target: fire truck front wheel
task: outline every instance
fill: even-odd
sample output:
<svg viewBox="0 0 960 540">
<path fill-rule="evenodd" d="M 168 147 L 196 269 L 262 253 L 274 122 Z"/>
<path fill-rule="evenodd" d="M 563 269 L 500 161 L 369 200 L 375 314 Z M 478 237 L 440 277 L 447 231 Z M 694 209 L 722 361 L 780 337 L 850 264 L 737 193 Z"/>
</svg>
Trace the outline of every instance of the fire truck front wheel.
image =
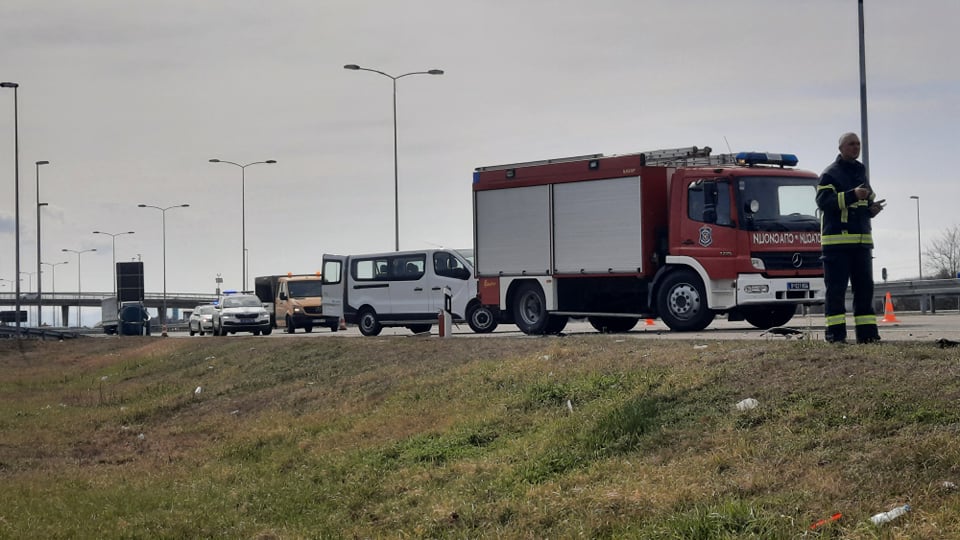
<svg viewBox="0 0 960 540">
<path fill-rule="evenodd" d="M 667 276 L 661 285 L 657 297 L 657 304 L 659 315 L 666 325 L 673 330 L 680 331 L 700 331 L 707 327 L 712 321 L 715 315 L 708 307 L 704 285 L 697 274 L 690 270 L 679 270 Z"/>
</svg>

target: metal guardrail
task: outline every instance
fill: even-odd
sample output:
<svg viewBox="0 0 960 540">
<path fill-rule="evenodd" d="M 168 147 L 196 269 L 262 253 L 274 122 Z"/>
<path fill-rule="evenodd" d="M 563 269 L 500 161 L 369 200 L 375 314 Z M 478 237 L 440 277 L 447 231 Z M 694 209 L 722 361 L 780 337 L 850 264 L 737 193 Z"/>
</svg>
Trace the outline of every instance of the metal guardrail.
<svg viewBox="0 0 960 540">
<path fill-rule="evenodd" d="M 925 296 L 937 296 L 960 295 L 960 279 L 932 279 L 928 280 L 911 280 L 880 282 L 876 282 L 874 287 L 875 291 L 875 298 L 884 298 L 888 291 L 892 297 Z"/>
<path fill-rule="evenodd" d="M 39 328 L 22 326 L 19 330 L 19 334 L 28 337 L 33 337 L 45 340 L 50 339 L 61 340 L 78 338 L 84 334 L 76 330 L 55 329 L 47 328 Z M 0 325 L 0 338 L 12 338 L 18 334 L 16 326 Z"/>
</svg>

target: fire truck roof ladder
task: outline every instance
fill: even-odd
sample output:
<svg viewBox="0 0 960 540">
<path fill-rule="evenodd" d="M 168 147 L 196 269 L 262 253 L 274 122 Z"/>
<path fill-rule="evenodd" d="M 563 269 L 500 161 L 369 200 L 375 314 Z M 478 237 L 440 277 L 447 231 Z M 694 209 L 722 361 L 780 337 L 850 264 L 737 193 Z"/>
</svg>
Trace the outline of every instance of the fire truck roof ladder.
<svg viewBox="0 0 960 540">
<path fill-rule="evenodd" d="M 710 156 L 712 149 L 708 146 L 700 148 L 694 146 L 679 148 L 658 150 L 640 153 L 641 164 L 648 166 L 697 166 L 730 165 L 735 164 L 735 157 L 731 154 L 725 154 Z"/>
<path fill-rule="evenodd" d="M 640 156 L 641 166 L 700 166 L 733 165 L 737 163 L 734 154 L 728 154 L 710 155 L 712 150 L 709 146 L 701 147 L 693 146 L 670 149 L 664 149 L 632 154 L 605 156 L 601 154 L 592 154 L 499 165 L 478 167 L 474 170 L 478 172 L 505 170 L 552 164 L 591 160 L 607 157 Z"/>
<path fill-rule="evenodd" d="M 559 163 L 580 161 L 599 158 L 603 157 L 603 154 L 588 154 L 590 155 L 575 156 L 542 160 L 490 166 L 478 167 L 474 170 L 478 172 L 502 170 Z"/>
</svg>

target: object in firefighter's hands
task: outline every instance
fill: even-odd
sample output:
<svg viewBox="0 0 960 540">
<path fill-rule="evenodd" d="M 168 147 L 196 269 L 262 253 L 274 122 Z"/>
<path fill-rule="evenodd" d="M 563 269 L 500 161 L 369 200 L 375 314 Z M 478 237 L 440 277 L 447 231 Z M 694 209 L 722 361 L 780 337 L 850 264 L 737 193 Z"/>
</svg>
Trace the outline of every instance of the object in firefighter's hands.
<svg viewBox="0 0 960 540">
<path fill-rule="evenodd" d="M 881 199 L 872 203 L 869 207 L 869 212 L 870 210 L 871 217 L 874 217 L 882 211 L 885 207 L 885 199 Z"/>
</svg>

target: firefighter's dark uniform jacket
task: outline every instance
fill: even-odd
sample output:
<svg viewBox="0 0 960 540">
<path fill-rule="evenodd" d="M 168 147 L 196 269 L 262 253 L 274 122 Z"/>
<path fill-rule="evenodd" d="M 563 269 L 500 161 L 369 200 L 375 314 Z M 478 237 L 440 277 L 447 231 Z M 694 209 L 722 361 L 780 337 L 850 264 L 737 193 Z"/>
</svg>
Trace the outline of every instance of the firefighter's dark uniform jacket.
<svg viewBox="0 0 960 540">
<path fill-rule="evenodd" d="M 869 207 L 876 197 L 872 191 L 867 199 L 858 201 L 853 191 L 857 187 L 866 184 L 866 169 L 858 160 L 847 161 L 838 156 L 835 162 L 826 168 L 822 173 L 818 187 L 816 199 L 817 204 L 822 213 L 821 228 L 821 240 L 823 251 L 827 252 L 836 247 L 860 245 L 873 248 L 871 230 L 871 217 Z"/>
<path fill-rule="evenodd" d="M 844 341 L 846 337 L 845 297 L 848 280 L 852 285 L 854 300 L 854 316 L 857 342 L 870 342 L 879 339 L 873 305 L 872 253 L 871 215 L 870 206 L 876 195 L 871 191 L 867 199 L 857 200 L 854 189 L 867 183 L 865 166 L 854 160 L 845 160 L 838 156 L 835 162 L 826 168 L 820 178 L 816 199 L 817 205 L 821 212 L 821 240 L 823 255 L 826 289 L 825 308 L 827 341 Z"/>
</svg>

